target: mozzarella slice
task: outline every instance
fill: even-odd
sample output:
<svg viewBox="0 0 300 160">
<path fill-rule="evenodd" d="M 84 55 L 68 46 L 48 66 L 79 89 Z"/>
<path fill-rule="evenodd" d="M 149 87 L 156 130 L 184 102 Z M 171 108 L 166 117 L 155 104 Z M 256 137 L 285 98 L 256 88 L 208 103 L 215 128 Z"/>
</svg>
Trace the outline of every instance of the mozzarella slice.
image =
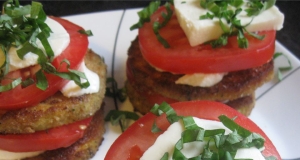
<svg viewBox="0 0 300 160">
<path fill-rule="evenodd" d="M 223 30 L 221 28 L 219 24 L 219 18 L 201 20 L 198 18 L 202 15 L 204 15 L 209 11 L 201 7 L 199 0 L 186 0 L 185 3 L 182 3 L 182 0 L 174 0 L 174 4 L 176 13 L 179 23 L 186 35 L 188 39 L 191 46 L 195 46 L 211 40 L 217 39 L 219 37 L 223 34 Z M 263 12 L 257 16 L 253 17 L 248 17 L 245 11 L 242 12 L 236 17 L 241 20 L 241 24 L 245 25 L 251 22 L 251 24 L 245 28 L 251 32 L 261 31 L 268 30 L 280 30 L 283 26 L 284 16 L 275 5 L 267 10 Z M 242 8 L 246 8 L 245 4 Z"/>
</svg>

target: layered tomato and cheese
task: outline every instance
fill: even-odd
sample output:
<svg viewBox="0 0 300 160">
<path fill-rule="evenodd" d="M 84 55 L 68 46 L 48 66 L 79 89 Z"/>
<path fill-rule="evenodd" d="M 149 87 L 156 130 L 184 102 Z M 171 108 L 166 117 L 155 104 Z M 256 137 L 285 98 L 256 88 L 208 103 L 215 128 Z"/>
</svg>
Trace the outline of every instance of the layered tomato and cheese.
<svg viewBox="0 0 300 160">
<path fill-rule="evenodd" d="M 102 101 L 104 97 L 105 90 L 106 68 L 102 58 L 91 50 L 88 49 L 88 36 L 86 31 L 81 27 L 71 22 L 57 17 L 47 16 L 42 9 L 42 3 L 34 2 L 30 5 L 21 6 L 18 1 L 6 1 L 0 20 L 1 71 L 0 74 L 0 159 L 10 160 L 21 159 L 59 159 L 63 157 L 67 159 L 89 159 L 95 154 L 102 140 L 102 136 L 104 132 L 104 125 Z"/>
<path fill-rule="evenodd" d="M 128 80 L 126 86 L 129 98 L 136 110 L 144 114 L 148 112 L 154 103 L 196 100 L 211 100 L 224 103 L 238 110 L 245 115 L 249 115 L 255 103 L 255 90 L 259 87 L 273 78 L 273 56 L 275 49 L 276 30 L 280 30 L 283 26 L 284 16 L 274 4 L 274 1 L 265 2 L 259 1 L 254 2 L 250 1 L 216 1 L 194 0 L 174 0 L 174 3 L 160 7 L 158 1 L 153 2 L 145 9 L 139 12 L 140 20 L 133 28 L 139 28 L 138 35 L 131 45 L 128 52 L 127 69 L 127 76 Z M 149 19 L 145 18 L 148 14 Z"/>
<path fill-rule="evenodd" d="M 191 101 L 187 102 L 179 102 L 170 104 L 164 103 L 155 105 L 150 112 L 143 116 L 133 124 L 115 140 L 106 155 L 105 160 L 121 159 L 126 160 L 150 160 L 157 159 L 164 160 L 199 159 L 250 159 L 257 160 L 274 159 L 281 160 L 280 156 L 276 148 L 264 132 L 248 118 L 237 111 L 222 103 L 210 101 Z"/>
</svg>

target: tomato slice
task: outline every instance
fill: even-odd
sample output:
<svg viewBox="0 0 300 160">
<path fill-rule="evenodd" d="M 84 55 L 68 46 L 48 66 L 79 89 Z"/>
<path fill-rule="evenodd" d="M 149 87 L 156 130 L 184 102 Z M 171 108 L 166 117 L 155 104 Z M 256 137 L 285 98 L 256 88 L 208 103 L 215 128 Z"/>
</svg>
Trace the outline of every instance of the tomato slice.
<svg viewBox="0 0 300 160">
<path fill-rule="evenodd" d="M 193 73 L 208 73 L 227 72 L 241 70 L 260 66 L 272 59 L 275 47 L 275 39 L 276 31 L 265 31 L 258 34 L 266 36 L 262 41 L 246 35 L 249 41 L 249 47 L 246 49 L 239 48 L 237 42 L 237 37 L 233 36 L 228 39 L 228 44 L 223 47 L 214 49 L 210 45 L 206 44 L 191 47 L 186 36 L 185 35 L 178 22 L 175 13 L 166 26 L 162 28 L 159 32 L 164 39 L 170 44 L 170 48 L 164 48 L 162 44 L 157 39 L 152 26 L 153 22 L 157 20 L 161 21 L 162 19 L 161 12 L 165 12 L 165 8 L 162 7 L 152 15 L 150 23 L 145 23 L 142 28 L 139 29 L 139 34 L 138 36 L 140 45 L 140 49 L 146 61 L 157 68 L 166 71 L 174 73 L 190 74 Z"/>
<path fill-rule="evenodd" d="M 132 160 L 134 156 L 136 160 L 140 158 L 145 151 L 154 143 L 157 138 L 161 133 L 153 133 L 150 131 L 155 120 L 159 128 L 167 129 L 167 127 L 171 124 L 166 120 L 165 115 L 157 118 L 153 113 L 148 113 L 133 124 L 123 133 L 117 138 L 110 148 L 106 155 L 105 160 L 122 159 L 128 159 Z M 258 133 L 265 138 L 265 149 L 263 152 L 263 156 L 270 156 L 272 155 L 280 159 L 280 155 L 270 140 L 266 135 L 256 124 L 246 117 L 240 113 L 233 109 L 221 103 L 210 101 L 191 101 L 187 102 L 181 102 L 170 104 L 174 108 L 178 115 L 187 116 L 192 116 L 205 119 L 214 120 L 218 121 L 218 116 L 225 115 L 231 118 L 236 117 L 235 122 L 247 129 L 253 132 Z"/>
<path fill-rule="evenodd" d="M 39 131 L 34 133 L 28 134 L 18 134 L 0 135 L 0 149 L 13 152 L 27 152 L 38 151 L 51 150 L 63 147 L 67 147 L 74 143 L 79 139 L 83 137 L 85 129 L 82 129 L 83 126 L 87 126 L 91 123 L 92 117 L 86 119 L 79 121 L 66 125 L 58 127 L 43 131 Z"/>
<path fill-rule="evenodd" d="M 67 83 L 67 80 L 58 77 L 50 74 L 45 74 L 48 81 L 49 85 L 45 91 L 41 90 L 34 85 L 29 86 L 25 88 L 22 88 L 19 86 L 11 90 L 6 92 L 0 93 L 0 109 L 10 110 L 11 109 L 17 109 L 21 108 L 28 107 L 35 105 L 57 92 L 61 87 Z M 70 36 L 70 42 L 66 49 L 62 53 L 62 54 L 55 58 L 52 63 L 57 69 L 60 66 L 60 71 L 66 71 L 66 65 L 65 65 L 59 66 L 63 59 L 68 59 L 71 65 L 70 68 L 73 69 L 77 69 L 82 61 L 88 48 L 88 41 L 87 36 L 80 33 L 78 31 L 83 29 L 83 28 L 63 19 L 55 17 L 50 17 L 58 22 L 66 29 Z M 20 75 L 24 74 L 24 70 L 18 70 L 8 74 L 7 77 L 16 78 Z"/>
</svg>

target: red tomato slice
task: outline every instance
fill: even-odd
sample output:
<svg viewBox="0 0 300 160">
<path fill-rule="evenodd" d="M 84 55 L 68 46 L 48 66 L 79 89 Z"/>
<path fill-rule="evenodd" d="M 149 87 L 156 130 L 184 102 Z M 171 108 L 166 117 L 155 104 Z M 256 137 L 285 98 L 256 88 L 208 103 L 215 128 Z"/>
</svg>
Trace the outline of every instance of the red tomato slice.
<svg viewBox="0 0 300 160">
<path fill-rule="evenodd" d="M 105 160 L 122 159 L 131 160 L 135 159 L 139 159 L 146 150 L 154 143 L 156 139 L 161 133 L 152 133 L 151 130 L 153 124 L 155 120 L 159 128 L 168 129 L 166 128 L 170 125 L 165 116 L 157 117 L 153 113 L 148 113 L 133 124 L 123 133 L 118 137 L 110 148 L 106 155 Z M 221 103 L 210 101 L 191 101 L 187 102 L 181 102 L 170 104 L 174 108 L 178 115 L 187 116 L 192 116 L 212 120 L 218 120 L 218 116 L 225 115 L 231 118 L 236 117 L 235 122 L 247 129 L 253 132 L 258 133 L 265 138 L 265 149 L 262 154 L 265 156 L 270 156 L 272 155 L 280 159 L 280 156 L 275 147 L 270 140 L 266 135 L 256 124 L 246 117 L 235 110 Z"/>
<path fill-rule="evenodd" d="M 175 13 L 166 26 L 159 30 L 162 37 L 170 44 L 170 48 L 166 49 L 157 39 L 153 31 L 152 23 L 156 20 L 162 21 L 161 12 L 165 11 L 165 7 L 161 7 L 157 12 L 155 12 L 151 18 L 151 23 L 145 23 L 143 27 L 139 29 L 139 34 L 138 36 L 140 45 L 140 49 L 146 61 L 152 65 L 162 70 L 170 72 L 187 74 L 194 73 L 206 73 L 227 72 L 246 69 L 256 67 L 261 65 L 272 59 L 275 45 L 275 31 L 267 31 L 259 33 L 261 35 L 265 35 L 264 40 L 260 40 L 247 36 L 249 41 L 249 47 L 246 49 L 239 48 L 237 42 L 237 37 L 233 36 L 228 39 L 228 45 L 224 47 L 214 49 L 209 45 L 202 45 L 191 47 L 186 36 L 180 26 L 175 15 Z"/>
<path fill-rule="evenodd" d="M 68 81 L 53 75 L 47 74 L 46 75 L 49 85 L 45 91 L 41 90 L 34 85 L 29 86 L 25 88 L 17 87 L 12 90 L 6 92 L 0 93 L 0 109 L 10 110 L 11 109 L 17 109 L 21 108 L 28 107 L 35 105 L 57 92 L 60 88 L 68 82 Z M 83 29 L 83 28 L 63 19 L 55 17 L 50 17 L 58 22 L 66 29 L 70 36 L 70 42 L 67 48 L 63 51 L 61 55 L 55 58 L 52 63 L 56 68 L 58 68 L 63 59 L 68 59 L 71 65 L 70 68 L 73 69 L 77 69 L 82 61 L 84 57 L 88 47 L 88 41 L 87 36 L 79 33 L 78 31 Z M 18 70 L 7 75 L 9 77 L 17 78 L 16 75 L 22 75 L 25 70 Z M 60 67 L 60 71 L 66 71 L 66 65 Z"/>
<path fill-rule="evenodd" d="M 84 133 L 85 130 L 80 128 L 83 126 L 87 126 L 91 123 L 92 117 L 85 119 L 77 122 L 62 126 L 43 131 L 39 131 L 31 134 L 16 134 L 4 135 L 0 135 L 0 149 L 13 152 L 27 152 L 38 151 L 51 150 L 63 147 L 67 147 L 74 143 L 78 140 L 83 137 Z"/>
</svg>

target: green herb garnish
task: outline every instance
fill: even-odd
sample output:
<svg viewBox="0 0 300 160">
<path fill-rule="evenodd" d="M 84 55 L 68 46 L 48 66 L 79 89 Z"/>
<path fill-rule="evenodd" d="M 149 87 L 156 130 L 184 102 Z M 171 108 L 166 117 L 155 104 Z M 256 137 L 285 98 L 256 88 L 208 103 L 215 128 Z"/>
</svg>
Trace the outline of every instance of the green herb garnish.
<svg viewBox="0 0 300 160">
<path fill-rule="evenodd" d="M 127 122 L 129 121 L 127 120 L 134 120 L 134 121 L 139 119 L 139 115 L 134 112 L 126 111 L 114 110 L 110 110 L 110 111 L 106 116 L 104 120 L 106 121 L 110 121 L 112 125 L 118 125 L 120 122 L 124 125 L 120 126 L 123 127 L 122 130 L 123 131 L 125 131 L 128 126 L 129 126 Z"/>
<path fill-rule="evenodd" d="M 162 115 L 163 113 L 167 115 L 167 118 L 176 117 L 173 122 L 168 119 L 170 123 L 173 123 L 182 120 L 184 126 L 184 130 L 181 135 L 181 138 L 179 139 L 174 147 L 174 151 L 171 159 L 193 160 L 208 159 L 206 160 L 223 159 L 234 159 L 238 149 L 245 148 L 255 147 L 258 149 L 263 149 L 265 140 L 261 135 L 252 132 L 248 130 L 237 124 L 234 120 L 235 118 L 232 119 L 224 115 L 219 116 L 219 120 L 226 127 L 232 131 L 231 133 L 225 135 L 225 129 L 220 129 L 206 130 L 196 124 L 193 117 L 187 116 L 178 116 L 171 106 L 164 102 L 160 105 L 155 104 L 151 112 L 158 116 Z M 185 143 L 194 142 L 204 142 L 204 150 L 200 154 L 196 156 L 191 158 L 187 158 L 181 151 L 183 148 Z M 165 160 L 169 158 L 169 153 L 165 153 L 161 159 L 161 160 Z M 264 158 L 267 160 L 275 158 L 274 156 Z M 157 128 L 156 129 L 158 131 L 162 131 Z M 155 121 L 153 125 L 155 127 Z"/>
<path fill-rule="evenodd" d="M 7 0 L 3 5 L 3 11 L 0 17 L 0 54 L 1 58 L 3 58 L 0 62 L 0 83 L 4 78 L 8 78 L 10 77 L 5 77 L 8 73 L 9 69 L 9 65 L 8 50 L 12 47 L 19 48 L 17 54 L 21 60 L 29 51 L 37 55 L 38 55 L 38 64 L 42 67 L 39 71 L 35 73 L 36 83 L 32 78 L 24 80 L 17 79 L 12 81 L 10 84 L 3 86 L 0 85 L 0 92 L 8 91 L 21 84 L 23 88 L 35 83 L 37 87 L 43 90 L 47 89 L 48 83 L 46 78 L 45 73 L 52 74 L 59 76 L 66 79 L 75 81 L 76 84 L 83 88 L 89 87 L 89 82 L 81 82 L 81 78 L 86 79 L 84 73 L 68 69 L 69 72 L 58 72 L 55 67 L 50 64 L 54 58 L 54 54 L 52 49 L 48 41 L 51 32 L 52 32 L 48 25 L 45 22 L 47 16 L 44 11 L 41 3 L 32 1 L 31 5 L 21 6 L 20 5 L 18 0 Z M 37 47 L 37 41 L 39 39 L 45 50 L 43 51 Z"/>
<path fill-rule="evenodd" d="M 165 48 L 169 48 L 170 46 L 166 40 L 160 35 L 159 30 L 160 29 L 166 25 L 171 18 L 173 14 L 173 10 L 171 8 L 171 3 L 173 2 L 166 2 L 165 5 L 167 12 L 168 13 L 162 13 L 162 16 L 164 19 L 162 23 L 160 23 L 157 21 L 156 20 L 153 24 L 153 29 L 155 36 L 156 34 L 157 39 Z M 139 20 L 137 23 L 130 27 L 130 31 L 131 30 L 137 29 L 142 27 L 144 23 L 149 22 L 150 22 L 151 19 L 150 18 L 153 13 L 159 8 L 160 4 L 160 0 L 155 0 L 157 1 L 152 1 L 149 5 L 149 6 L 138 12 Z"/>
<path fill-rule="evenodd" d="M 266 10 L 270 8 L 274 5 L 275 5 L 276 0 L 268 0 L 264 1 L 258 0 L 250 0 L 252 1 L 248 1 L 247 4 L 248 8 L 246 9 L 245 10 L 248 16 L 255 16 L 259 14 L 265 10 Z"/>
<path fill-rule="evenodd" d="M 210 10 L 205 15 L 201 15 L 199 19 L 210 19 L 217 18 L 219 19 L 219 23 L 224 33 L 216 40 L 211 41 L 210 44 L 215 48 L 227 45 L 228 36 L 237 35 L 238 43 L 239 48 L 248 48 L 248 41 L 244 34 L 247 33 L 251 36 L 261 40 L 265 37 L 257 34 L 248 32 L 246 28 L 251 22 L 243 26 L 237 16 L 239 14 L 242 12 L 242 8 L 240 6 L 244 3 L 243 0 L 220 1 L 205 0 L 201 0 L 200 3 L 201 7 Z M 260 0 L 254 0 L 245 3 L 248 8 L 244 9 L 247 13 L 247 16 L 252 17 L 250 16 L 255 16 L 267 9 L 273 6 L 276 0 L 270 0 L 263 2 Z M 224 24 L 224 23 L 228 23 L 228 27 Z"/>
<path fill-rule="evenodd" d="M 282 72 L 290 70 L 293 68 L 291 62 L 288 57 L 284 54 L 280 52 L 276 52 L 273 56 L 273 59 L 275 59 L 281 56 L 285 57 L 288 63 L 288 64 L 287 66 L 279 67 L 277 73 L 278 80 L 281 81 L 283 79 Z"/>
<path fill-rule="evenodd" d="M 166 113 L 167 119 L 171 124 L 178 121 L 180 118 L 175 111 L 168 103 L 164 102 L 159 105 L 160 104 L 155 104 L 151 110 L 149 111 L 152 113 L 156 115 L 157 116 L 159 116 L 164 113 L 165 115 Z M 162 130 L 156 127 L 158 126 L 154 123 L 152 128 L 152 132 L 155 133 L 162 131 Z"/>
<path fill-rule="evenodd" d="M 167 12 L 167 14 L 163 13 L 162 12 L 162 16 L 164 19 L 162 23 L 160 23 L 157 21 L 153 23 L 153 30 L 159 42 L 166 48 L 170 48 L 170 46 L 166 40 L 160 35 L 159 30 L 160 29 L 164 27 L 168 22 L 171 18 L 173 14 L 173 9 L 172 11 L 170 4 L 171 6 L 171 4 L 167 2 L 165 5 Z"/>
<path fill-rule="evenodd" d="M 127 97 L 127 93 L 125 87 L 121 88 L 118 88 L 118 84 L 117 84 L 116 80 L 110 77 L 106 79 L 106 91 L 105 96 L 112 97 L 116 97 L 120 102 L 124 102 L 125 101 Z"/>
<path fill-rule="evenodd" d="M 93 36 L 93 34 L 91 30 L 79 30 L 78 32 L 82 34 L 84 34 L 88 36 Z"/>
<path fill-rule="evenodd" d="M 150 22 L 150 18 L 153 13 L 159 8 L 160 4 L 160 0 L 158 0 L 150 2 L 149 6 L 138 12 L 139 20 L 137 23 L 130 27 L 130 30 L 138 29 L 138 28 L 142 27 L 144 23 L 149 22 Z"/>
<path fill-rule="evenodd" d="M 0 85 L 0 92 L 2 92 L 10 90 L 13 88 L 14 88 L 20 84 L 21 84 L 22 81 L 21 78 L 19 78 L 12 81 L 12 82 L 6 85 Z"/>
</svg>

